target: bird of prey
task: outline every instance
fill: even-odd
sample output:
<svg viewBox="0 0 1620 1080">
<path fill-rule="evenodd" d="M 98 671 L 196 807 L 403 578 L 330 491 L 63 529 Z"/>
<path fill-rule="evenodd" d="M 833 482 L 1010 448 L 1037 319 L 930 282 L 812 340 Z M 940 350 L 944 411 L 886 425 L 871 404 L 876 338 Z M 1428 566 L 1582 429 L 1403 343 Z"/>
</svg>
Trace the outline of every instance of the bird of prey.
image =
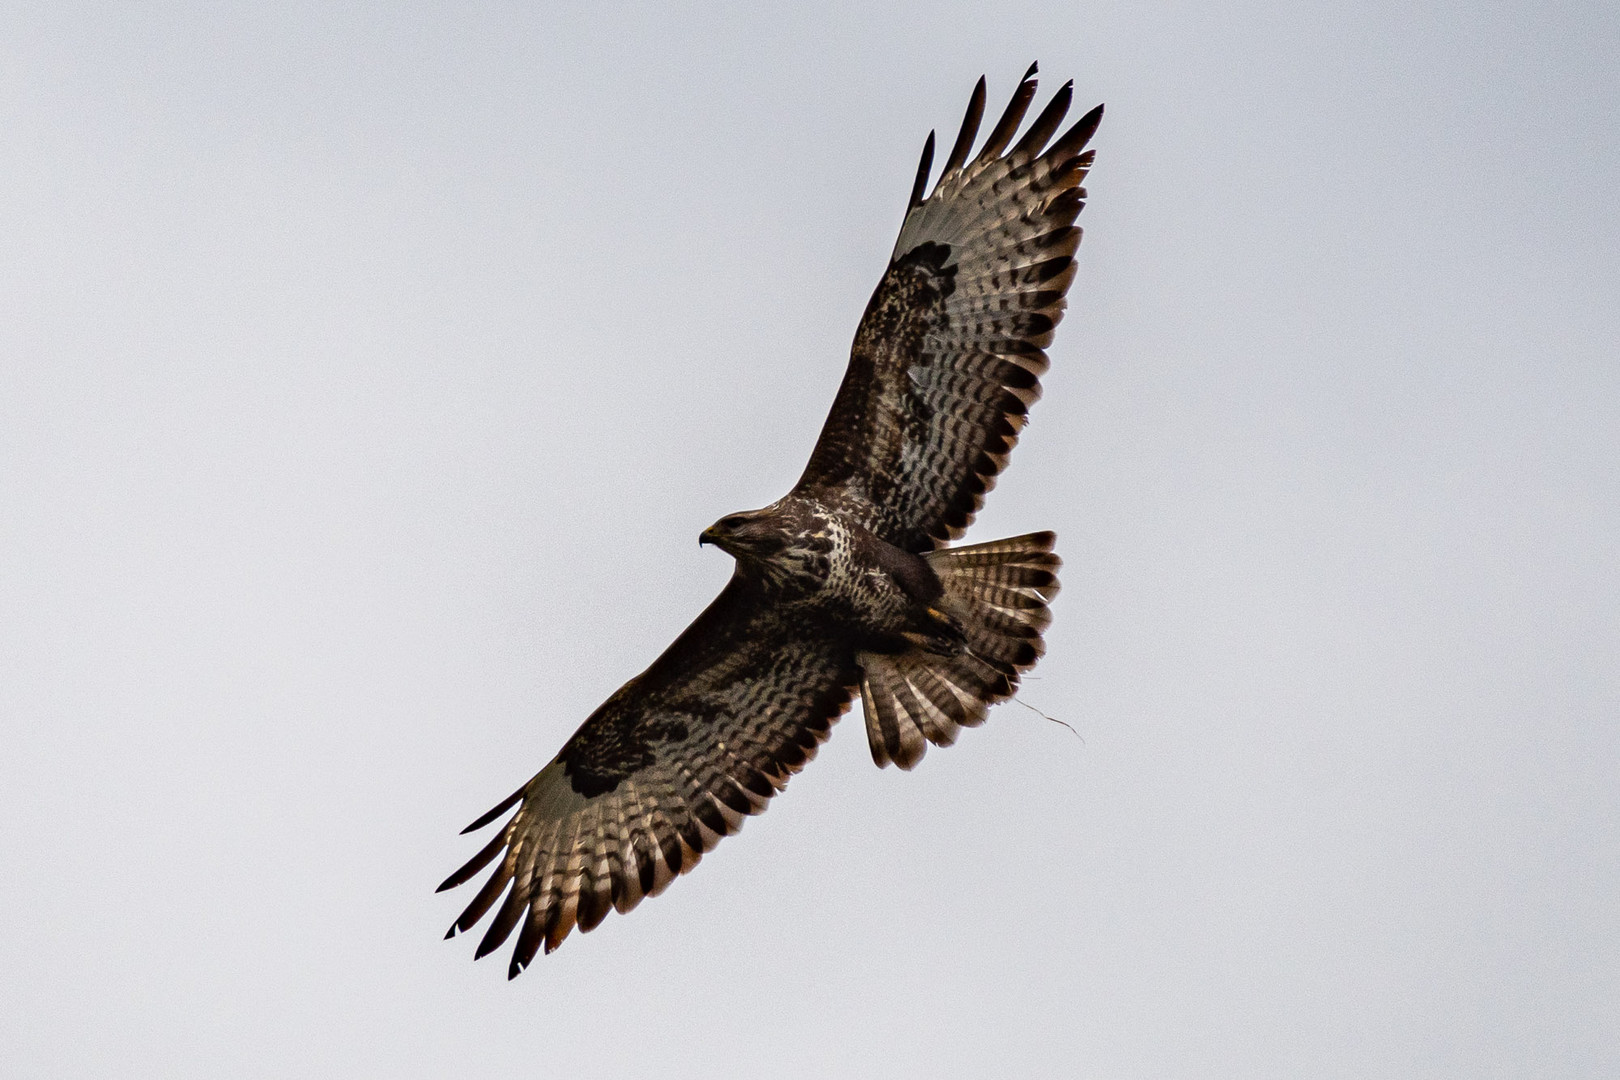
<svg viewBox="0 0 1620 1080">
<path fill-rule="evenodd" d="M 652 665 L 612 694 L 535 776 L 464 831 L 478 831 L 518 807 L 489 843 L 439 887 L 460 887 L 493 862 L 494 870 L 445 936 L 468 930 L 496 909 L 475 955 L 482 958 L 519 930 L 508 976 L 520 974 L 542 946 L 549 954 L 577 925 L 582 932 L 660 892 L 765 805 L 812 756 L 858 692 L 875 763 L 913 768 L 930 743 L 946 747 L 1013 691 L 1041 655 L 1060 563 L 1049 531 L 953 549 L 1007 461 L 1049 365 L 1045 350 L 1063 313 L 1082 232 L 1076 227 L 1102 106 L 1091 110 L 1055 139 L 1072 99 L 1067 83 L 1014 144 L 1036 90 L 1033 64 L 982 146 L 972 153 L 986 101 L 982 77 L 934 188 L 928 191 L 935 142 L 930 132 L 892 257 L 859 323 L 845 376 L 803 475 L 787 495 L 765 508 L 723 516 L 699 537 L 735 557 L 735 573 L 719 595 Z"/>
</svg>

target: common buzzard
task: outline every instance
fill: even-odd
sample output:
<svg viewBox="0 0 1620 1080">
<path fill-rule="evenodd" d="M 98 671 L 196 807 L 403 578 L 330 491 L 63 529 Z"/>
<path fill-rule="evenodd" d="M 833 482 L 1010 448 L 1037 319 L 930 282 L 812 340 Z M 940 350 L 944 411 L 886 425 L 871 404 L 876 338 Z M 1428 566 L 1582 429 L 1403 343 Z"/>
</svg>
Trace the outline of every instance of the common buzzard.
<svg viewBox="0 0 1620 1080">
<path fill-rule="evenodd" d="M 803 476 L 786 496 L 765 508 L 723 517 L 700 536 L 735 557 L 735 574 L 717 598 L 660 657 L 598 707 L 543 770 L 465 830 L 478 830 L 518 807 L 488 844 L 439 888 L 461 886 L 493 861 L 495 869 L 446 936 L 473 928 L 505 895 L 475 953 L 481 958 L 520 928 L 508 977 L 559 945 L 575 926 L 589 932 L 613 909 L 626 912 L 664 888 L 769 801 L 811 757 L 858 692 L 876 764 L 914 767 L 930 742 L 944 747 L 1012 692 L 1041 655 L 1060 563 L 1049 532 L 948 549 L 970 524 L 1014 445 L 1049 363 L 1046 353 L 1074 276 L 1084 178 L 1094 155 L 1084 149 L 1103 113 L 1099 105 L 1051 142 L 1069 108 L 1073 84 L 1065 84 L 1015 145 L 1013 139 L 1036 92 L 1033 64 L 979 152 L 970 158 L 986 100 L 981 77 L 938 181 L 925 198 L 935 142 L 929 134 L 892 259 L 860 322 L 844 379 Z"/>
</svg>

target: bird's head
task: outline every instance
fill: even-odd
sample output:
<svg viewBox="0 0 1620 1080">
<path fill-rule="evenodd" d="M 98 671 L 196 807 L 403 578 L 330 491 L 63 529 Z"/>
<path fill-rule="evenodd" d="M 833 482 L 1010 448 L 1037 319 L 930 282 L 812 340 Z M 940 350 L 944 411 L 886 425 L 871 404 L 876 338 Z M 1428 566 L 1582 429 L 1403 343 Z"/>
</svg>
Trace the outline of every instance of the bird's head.
<svg viewBox="0 0 1620 1080">
<path fill-rule="evenodd" d="M 732 514 L 723 517 L 701 533 L 699 539 L 700 545 L 713 544 L 740 560 L 756 561 L 767 560 L 783 551 L 788 545 L 789 537 L 772 512 L 775 507 L 768 507 L 761 510 Z"/>
<path fill-rule="evenodd" d="M 795 582 L 804 587 L 813 587 L 825 580 L 829 566 L 827 554 L 831 547 L 823 523 L 791 497 L 761 509 L 725 516 L 700 534 L 700 545 L 712 543 L 737 559 L 739 573 L 777 587 L 789 587 Z"/>
</svg>

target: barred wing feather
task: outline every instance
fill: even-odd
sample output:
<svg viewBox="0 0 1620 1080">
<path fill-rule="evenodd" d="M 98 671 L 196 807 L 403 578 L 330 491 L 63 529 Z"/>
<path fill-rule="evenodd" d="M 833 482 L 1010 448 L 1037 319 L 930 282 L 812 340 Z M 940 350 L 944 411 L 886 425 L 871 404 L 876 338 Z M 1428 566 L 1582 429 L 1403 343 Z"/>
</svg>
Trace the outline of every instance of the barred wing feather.
<svg viewBox="0 0 1620 1080">
<path fill-rule="evenodd" d="M 1049 363 L 1045 351 L 1063 314 L 1081 233 L 1074 222 L 1084 203 L 1083 181 L 1093 158 L 1084 148 L 1100 122 L 1102 106 L 1089 112 L 1049 145 L 1070 106 L 1072 87 L 1066 83 L 1016 144 L 1007 149 L 1035 94 L 1033 66 L 977 156 L 968 161 L 984 106 L 984 80 L 979 80 L 957 141 L 931 194 L 923 198 L 934 146 L 930 135 L 894 253 L 858 328 L 844 380 L 796 493 L 816 497 L 854 515 L 876 534 L 908 551 L 929 551 L 961 536 L 1008 459 Z"/>
<path fill-rule="evenodd" d="M 846 648 L 803 638 L 801 630 L 773 617 L 735 580 L 650 668 L 616 693 L 584 723 L 553 761 L 518 791 L 466 830 L 482 828 L 517 804 L 519 809 L 484 849 L 440 886 L 440 891 L 464 884 L 493 862 L 496 867 L 446 936 L 471 929 L 501 901 L 476 952 L 479 958 L 500 947 L 521 924 L 508 975 L 519 975 L 542 946 L 549 954 L 576 926 L 588 932 L 611 910 L 627 912 L 645 896 L 657 894 L 769 801 L 814 754 L 852 698 L 856 674 Z"/>
</svg>

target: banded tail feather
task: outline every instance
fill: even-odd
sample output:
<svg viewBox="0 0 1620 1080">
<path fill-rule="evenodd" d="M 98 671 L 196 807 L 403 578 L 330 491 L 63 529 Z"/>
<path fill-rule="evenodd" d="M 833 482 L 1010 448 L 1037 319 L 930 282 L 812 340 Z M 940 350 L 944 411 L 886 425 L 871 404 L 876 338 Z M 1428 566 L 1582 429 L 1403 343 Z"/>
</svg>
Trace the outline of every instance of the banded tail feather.
<svg viewBox="0 0 1620 1080">
<path fill-rule="evenodd" d="M 910 770 L 923 756 L 928 743 L 951 746 L 962 728 L 976 726 L 985 719 L 989 706 L 1012 697 L 1022 674 L 1032 668 L 1044 652 L 1043 632 L 1051 622 L 1050 602 L 1058 594 L 1061 559 L 1051 551 L 1056 537 L 1049 531 L 924 554 L 945 588 L 941 605 L 962 623 L 967 648 L 953 657 L 917 648 L 895 654 L 859 652 L 862 702 L 873 761 Z"/>
</svg>

